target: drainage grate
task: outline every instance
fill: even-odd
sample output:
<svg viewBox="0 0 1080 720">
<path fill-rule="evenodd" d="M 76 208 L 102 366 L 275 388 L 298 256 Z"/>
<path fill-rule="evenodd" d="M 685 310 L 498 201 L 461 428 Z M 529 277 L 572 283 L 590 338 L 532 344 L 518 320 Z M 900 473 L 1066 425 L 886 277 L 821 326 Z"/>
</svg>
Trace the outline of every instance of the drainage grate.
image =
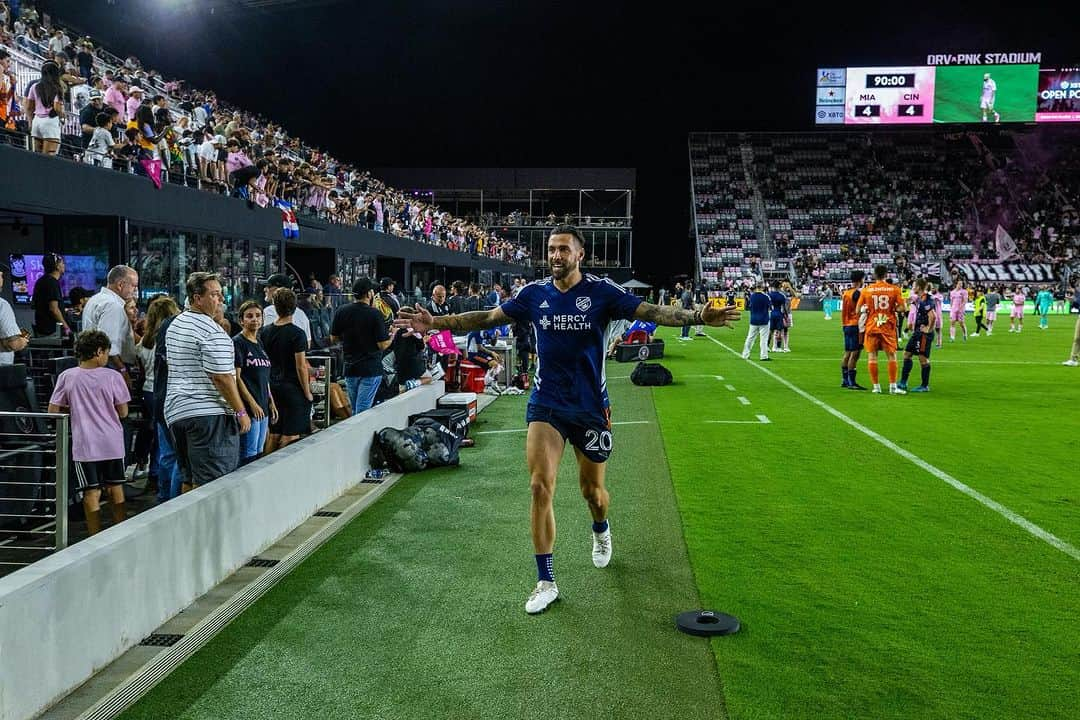
<svg viewBox="0 0 1080 720">
<path fill-rule="evenodd" d="M 360 481 L 363 484 L 382 484 L 385 480 L 382 478 L 378 478 L 366 477 Z"/>
<path fill-rule="evenodd" d="M 184 637 L 180 634 L 160 634 L 156 633 L 149 636 L 139 643 L 140 645 L 149 646 L 170 647 L 174 645 Z"/>
<path fill-rule="evenodd" d="M 278 564 L 280 560 L 254 557 L 246 565 L 249 567 L 272 567 Z"/>
<path fill-rule="evenodd" d="M 313 514 L 318 517 L 339 517 L 342 513 L 338 511 L 319 511 Z"/>
</svg>

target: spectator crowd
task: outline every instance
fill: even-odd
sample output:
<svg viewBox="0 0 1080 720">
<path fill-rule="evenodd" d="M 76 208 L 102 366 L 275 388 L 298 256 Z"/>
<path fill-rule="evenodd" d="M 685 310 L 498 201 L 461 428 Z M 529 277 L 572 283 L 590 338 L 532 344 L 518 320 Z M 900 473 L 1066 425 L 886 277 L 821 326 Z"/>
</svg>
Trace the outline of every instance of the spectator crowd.
<svg viewBox="0 0 1080 720">
<path fill-rule="evenodd" d="M 73 157 L 89 164 L 127 170 L 150 177 L 158 185 L 165 180 L 232 195 L 262 207 L 278 205 L 334 223 L 366 228 L 475 255 L 528 265 L 530 248 L 501 238 L 475 218 L 455 216 L 416 195 L 392 188 L 359 168 L 287 134 L 281 125 L 226 103 L 213 92 L 188 88 L 181 80 L 168 80 L 132 55 L 123 60 L 108 53 L 89 37 L 73 37 L 57 25 L 47 28 L 31 2 L 23 2 L 18 17 L 0 0 L 0 128 L 17 139 L 30 135 L 34 151 Z"/>
<path fill-rule="evenodd" d="M 761 278 L 763 257 L 792 267 L 798 286 L 812 291 L 847 276 L 853 269 L 867 270 L 878 262 L 891 266 L 898 281 L 909 283 L 929 267 L 968 261 L 1006 260 L 1071 266 L 1076 262 L 1080 228 L 1080 135 L 1073 127 L 1039 128 L 939 133 L 844 133 L 789 135 L 696 135 L 691 138 L 696 220 L 704 278 L 718 286 L 746 284 Z"/>
<path fill-rule="evenodd" d="M 312 276 L 302 287 L 285 275 L 271 275 L 260 300 L 245 299 L 235 316 L 226 312 L 220 276 L 198 271 L 188 276 L 183 299 L 158 293 L 139 309 L 139 272 L 123 264 L 110 269 L 104 286 L 94 292 L 78 289 L 78 303 L 65 313 L 60 288 L 66 268 L 63 256 L 51 254 L 45 257 L 46 274 L 35 286 L 32 299 L 35 336 L 74 335 L 77 366 L 60 374 L 51 396 L 50 411 L 71 413 L 77 496 L 81 499 L 91 534 L 101 529 L 100 501 L 108 496 L 114 524 L 125 519 L 123 484 L 144 478 L 161 503 L 316 431 L 317 403 L 341 416 L 360 413 L 385 400 L 441 378 L 446 364 L 423 337 L 410 330 L 392 328 L 394 315 L 404 304 L 421 303 L 437 315 L 483 309 L 504 302 L 525 284 L 519 277 L 512 286 L 452 283 L 449 289 L 436 283 L 426 297 L 419 289 L 405 296 L 390 277 L 376 281 L 363 276 L 347 291 L 335 275 L 324 285 Z M 31 336 L 19 330 L 9 304 L 0 298 L 0 364 L 12 364 Z M 313 363 L 311 351 L 334 359 L 328 385 Z M 298 307 L 298 295 L 326 298 L 308 313 Z M 528 370 L 530 343 L 525 342 L 521 372 Z"/>
</svg>

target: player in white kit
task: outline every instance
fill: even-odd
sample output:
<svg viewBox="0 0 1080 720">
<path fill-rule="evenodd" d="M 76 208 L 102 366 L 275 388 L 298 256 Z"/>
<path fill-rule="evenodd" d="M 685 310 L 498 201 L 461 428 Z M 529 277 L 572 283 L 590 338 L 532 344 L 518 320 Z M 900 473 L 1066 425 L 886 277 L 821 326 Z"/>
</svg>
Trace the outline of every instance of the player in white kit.
<svg viewBox="0 0 1080 720">
<path fill-rule="evenodd" d="M 980 108 L 982 112 L 982 122 L 988 122 L 988 112 L 993 113 L 995 123 L 1000 122 L 1000 114 L 994 110 L 996 95 L 996 83 L 991 77 L 990 73 L 985 73 L 983 78 L 982 93 L 980 101 Z"/>
</svg>

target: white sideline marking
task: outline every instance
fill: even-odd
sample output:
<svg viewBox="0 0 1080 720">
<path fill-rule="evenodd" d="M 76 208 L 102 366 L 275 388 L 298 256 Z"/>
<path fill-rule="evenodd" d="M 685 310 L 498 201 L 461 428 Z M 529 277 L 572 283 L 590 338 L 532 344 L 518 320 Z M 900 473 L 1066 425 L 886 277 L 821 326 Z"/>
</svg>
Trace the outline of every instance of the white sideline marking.
<svg viewBox="0 0 1080 720">
<path fill-rule="evenodd" d="M 706 420 L 705 423 L 710 424 L 771 424 L 771 421 L 765 415 L 756 415 L 757 420 Z"/>
<path fill-rule="evenodd" d="M 690 374 L 691 375 L 679 375 L 679 377 L 688 378 L 713 378 L 718 381 L 723 381 L 725 377 L 718 375 Z M 631 376 L 613 376 L 609 375 L 606 379 L 608 380 L 619 379 L 629 379 Z"/>
<path fill-rule="evenodd" d="M 935 356 L 932 361 L 933 364 L 973 364 L 996 365 L 1038 365 L 1045 366 L 1058 365 L 1061 363 L 1054 361 L 1010 361 L 988 360 L 959 360 L 939 359 Z M 835 362 L 834 358 L 812 357 L 787 357 L 785 361 L 795 360 L 809 362 Z"/>
<path fill-rule="evenodd" d="M 1080 561 L 1080 550 L 1072 545 L 1038 526 L 1001 504 L 967 485 L 846 415 L 808 393 L 781 376 L 761 365 L 748 363 L 810 402 L 876 441 L 917 466 L 988 508 L 996 512 L 1012 523 L 1076 560 Z M 711 341 L 741 359 L 741 354 L 715 338 L 707 335 Z"/>
<path fill-rule="evenodd" d="M 725 387 L 728 391 L 735 391 L 735 387 L 734 386 L 730 384 L 726 384 Z"/>
<path fill-rule="evenodd" d="M 742 405 L 747 405 L 751 404 L 749 400 L 745 397 L 741 396 L 738 396 L 737 399 Z"/>
<path fill-rule="evenodd" d="M 518 428 L 499 430 L 473 432 L 471 435 L 476 435 L 499 434 L 507 433 L 526 432 L 528 428 Z M 613 422 L 612 425 L 623 425 L 646 424 L 651 424 L 651 421 L 622 421 L 620 422 Z"/>
</svg>

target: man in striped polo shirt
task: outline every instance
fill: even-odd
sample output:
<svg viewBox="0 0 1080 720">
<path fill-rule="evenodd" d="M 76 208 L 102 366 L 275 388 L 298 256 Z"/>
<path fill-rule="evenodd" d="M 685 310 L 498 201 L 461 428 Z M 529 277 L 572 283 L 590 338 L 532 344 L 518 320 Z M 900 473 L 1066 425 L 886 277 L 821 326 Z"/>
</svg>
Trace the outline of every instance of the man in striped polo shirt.
<svg viewBox="0 0 1080 720">
<path fill-rule="evenodd" d="M 169 370 L 164 411 L 165 421 L 173 437 L 185 492 L 227 474 L 237 467 L 239 458 L 239 435 L 249 432 L 251 425 L 236 384 L 234 365 L 234 347 L 231 339 L 213 319 L 224 299 L 218 274 L 196 272 L 189 275 L 186 285 L 189 308 L 172 321 L 165 334 L 166 357 Z"/>
</svg>

